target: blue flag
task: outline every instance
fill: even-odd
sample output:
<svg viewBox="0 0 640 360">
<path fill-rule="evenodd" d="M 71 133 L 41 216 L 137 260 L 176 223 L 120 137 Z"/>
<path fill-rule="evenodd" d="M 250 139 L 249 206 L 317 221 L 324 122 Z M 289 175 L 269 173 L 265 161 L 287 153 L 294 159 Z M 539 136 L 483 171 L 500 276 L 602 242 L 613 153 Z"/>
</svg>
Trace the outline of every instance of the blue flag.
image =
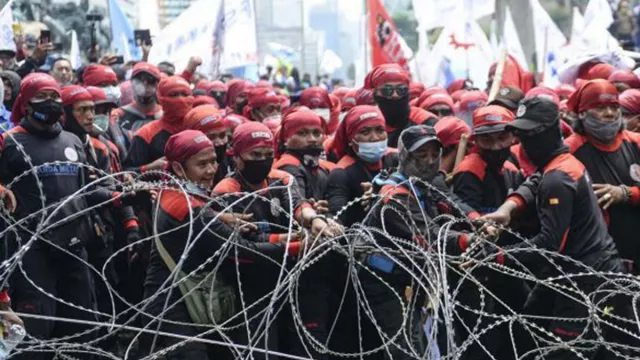
<svg viewBox="0 0 640 360">
<path fill-rule="evenodd" d="M 120 7 L 117 0 L 109 0 L 109 7 L 111 26 L 112 40 L 111 38 L 112 49 L 116 54 L 126 56 L 125 52 L 129 51 L 132 58 L 131 60 L 140 58 L 140 49 L 136 46 L 134 36 L 134 31 L 126 16 Z"/>
</svg>

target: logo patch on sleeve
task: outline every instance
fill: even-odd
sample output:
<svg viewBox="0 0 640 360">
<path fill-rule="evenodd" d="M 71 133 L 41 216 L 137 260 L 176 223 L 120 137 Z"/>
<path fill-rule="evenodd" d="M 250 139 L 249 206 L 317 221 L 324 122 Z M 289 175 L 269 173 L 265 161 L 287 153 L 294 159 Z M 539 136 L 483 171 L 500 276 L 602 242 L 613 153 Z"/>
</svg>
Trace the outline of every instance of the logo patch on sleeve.
<svg viewBox="0 0 640 360">
<path fill-rule="evenodd" d="M 549 200 L 549 204 L 552 205 L 558 205 L 559 203 L 559 199 L 557 198 L 550 198 Z"/>
</svg>

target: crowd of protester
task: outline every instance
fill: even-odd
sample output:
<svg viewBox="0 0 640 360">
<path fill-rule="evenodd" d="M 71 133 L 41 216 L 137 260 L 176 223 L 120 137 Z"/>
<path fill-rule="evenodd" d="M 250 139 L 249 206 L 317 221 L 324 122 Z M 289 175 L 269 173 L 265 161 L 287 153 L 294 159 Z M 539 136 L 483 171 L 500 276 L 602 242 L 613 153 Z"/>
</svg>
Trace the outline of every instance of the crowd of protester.
<svg viewBox="0 0 640 360">
<path fill-rule="evenodd" d="M 23 324 L 29 335 L 42 340 L 72 336 L 72 343 L 85 344 L 102 336 L 99 346 L 111 353 L 126 340 L 126 333 L 109 337 L 89 324 L 106 320 L 100 314 L 124 313 L 144 302 L 144 313 L 127 324 L 154 330 L 135 339 L 137 357 L 167 349 L 166 359 L 221 359 L 239 356 L 231 347 L 192 342 L 172 348 L 183 337 L 197 336 L 208 316 L 192 311 L 179 290 L 166 287 L 178 265 L 184 274 L 213 272 L 207 261 L 233 240 L 236 250 L 217 266 L 213 291 L 234 298 L 241 294 L 246 314 L 212 337 L 236 344 L 252 343 L 272 351 L 317 359 L 341 358 L 341 354 L 360 354 L 369 359 L 411 359 L 425 349 L 422 308 L 426 294 L 417 291 L 404 302 L 397 299 L 413 282 L 406 269 L 378 252 L 361 261 L 371 270 L 358 272 L 361 288 L 347 290 L 349 260 L 343 256 L 323 258 L 303 271 L 296 292 L 302 325 L 321 344 L 329 343 L 332 355 L 306 343 L 290 313 L 281 312 L 265 325 L 259 316 L 271 305 L 269 295 L 278 281 L 284 257 L 294 265 L 298 256 L 314 247 L 314 237 L 334 239 L 361 224 L 382 230 L 373 235 L 378 246 L 391 248 L 436 246 L 428 240 L 438 238 L 441 215 L 489 222 L 482 235 L 465 225 L 447 232 L 443 246 L 448 257 L 466 255 L 471 263 L 484 259 L 519 270 L 526 268 L 547 277 L 581 271 L 576 261 L 600 272 L 637 274 L 640 248 L 636 241 L 639 220 L 640 80 L 632 71 L 618 71 L 604 63 L 584 63 L 576 83 L 550 88 L 535 84 L 525 72 L 513 74 L 513 64 L 507 64 L 501 78 L 512 80 L 491 96 L 492 80 L 484 87 L 460 78 L 447 88 L 416 83 L 398 64 L 377 65 L 367 76 L 363 88 L 312 86 L 310 79 L 264 79 L 255 84 L 243 79 L 208 80 L 196 74 L 201 61 L 195 56 L 178 76 L 170 63 L 155 65 L 143 61 L 131 64 L 130 71 L 111 67 L 105 59 L 74 72 L 68 59 L 58 58 L 47 74 L 37 70 L 46 57 L 46 47 L 38 48 L 19 65 L 5 58 L 2 70 L 0 168 L 5 226 L 1 250 L 5 260 L 20 256 L 20 264 L 2 284 L 1 302 L 5 321 Z M 596 330 L 575 319 L 587 318 L 592 309 L 546 287 L 498 274 L 484 279 L 495 299 L 481 299 L 473 285 L 460 288 L 463 309 L 489 305 L 496 313 L 540 314 L 539 325 L 564 342 L 596 338 Z M 518 336 L 518 351 L 536 348 L 525 330 L 498 323 L 461 356 L 465 359 L 513 359 L 513 345 L 507 338 L 513 330 Z M 597 335 L 631 347 L 623 351 L 636 354 L 637 326 L 625 324 Z M 470 311 L 462 311 L 453 324 L 459 344 L 472 337 L 476 324 L 487 320 Z M 165 182 L 160 191 L 129 190 L 119 185 L 135 181 Z M 632 318 L 633 309 L 615 298 L 602 299 L 617 316 Z M 602 278 L 586 276 L 576 279 L 574 286 L 587 293 L 602 286 Z M 15 355 L 16 359 L 51 359 L 53 354 L 37 346 Z M 366 297 L 374 322 L 356 317 L 358 296 Z M 545 359 L 575 359 L 580 358 L 566 346 L 547 353 Z M 614 359 L 606 349 L 596 347 L 582 351 L 589 358 Z M 562 255 L 557 268 L 540 260 L 542 252 Z M 99 357 L 70 349 L 68 353 L 79 360 Z M 413 334 L 387 340 L 406 326 Z M 529 241 L 498 229 L 507 225 Z M 221 318 L 231 318 L 233 311 L 220 306 Z M 203 234 L 199 242 L 187 243 L 192 234 Z M 481 239 L 484 235 L 498 238 L 494 244 Z M 264 353 L 254 351 L 253 358 L 267 358 Z M 447 344 L 439 342 L 441 353 L 446 354 Z M 110 294 L 115 290 L 121 296 L 114 302 Z M 39 227 L 45 219 L 50 226 L 44 231 Z M 463 279 L 451 273 L 452 284 Z M 281 85 L 293 90 L 288 96 Z M 127 314 L 116 321 L 128 322 Z"/>
</svg>

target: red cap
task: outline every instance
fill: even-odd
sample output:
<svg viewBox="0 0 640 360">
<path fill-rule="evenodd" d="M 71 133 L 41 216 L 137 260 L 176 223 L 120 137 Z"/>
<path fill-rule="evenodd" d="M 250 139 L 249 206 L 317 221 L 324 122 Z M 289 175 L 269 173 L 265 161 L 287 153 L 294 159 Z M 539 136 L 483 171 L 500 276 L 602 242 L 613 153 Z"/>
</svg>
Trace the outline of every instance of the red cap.
<svg viewBox="0 0 640 360">
<path fill-rule="evenodd" d="M 22 80 L 19 93 L 14 103 L 11 116 L 11 123 L 18 124 L 26 114 L 26 105 L 39 91 L 48 90 L 52 90 L 56 92 L 60 95 L 60 87 L 54 78 L 47 74 L 41 73 L 32 73 L 23 78 Z"/>
<path fill-rule="evenodd" d="M 223 121 L 223 112 L 217 108 L 209 105 L 204 105 L 196 107 L 189 111 L 185 117 L 184 122 L 185 128 L 202 131 L 205 134 L 215 130 L 229 128 Z"/>
<path fill-rule="evenodd" d="M 236 127 L 233 133 L 233 153 L 235 156 L 239 156 L 256 148 L 263 147 L 267 147 L 274 148 L 274 138 L 271 130 L 264 124 L 256 122 L 247 122 Z"/>
<path fill-rule="evenodd" d="M 471 133 L 471 130 L 468 124 L 466 124 L 463 120 L 458 118 L 454 116 L 447 116 L 439 120 L 434 126 L 438 137 L 444 148 L 459 144 L 462 135 Z"/>
<path fill-rule="evenodd" d="M 318 87 L 312 87 L 302 91 L 299 101 L 300 105 L 308 107 L 309 109 L 324 108 L 331 108 L 331 101 L 328 93 L 325 89 Z"/>
<path fill-rule="evenodd" d="M 357 98 L 358 90 L 356 89 L 352 89 L 348 91 L 347 92 L 343 98 L 341 103 L 342 107 L 342 111 L 346 112 L 352 108 L 357 105 Z"/>
<path fill-rule="evenodd" d="M 99 86 L 106 83 L 108 84 L 117 85 L 118 81 L 117 76 L 113 69 L 108 66 L 93 63 L 86 67 L 83 73 L 83 82 L 85 86 Z"/>
<path fill-rule="evenodd" d="M 628 89 L 623 92 L 619 97 L 619 101 L 621 106 L 623 107 L 623 111 L 635 115 L 640 114 L 640 89 Z"/>
<path fill-rule="evenodd" d="M 97 87 L 91 86 L 85 88 L 90 93 L 95 104 L 100 104 L 108 102 L 106 95 L 102 89 Z"/>
<path fill-rule="evenodd" d="M 423 92 L 419 97 L 416 103 L 418 104 L 418 105 L 422 103 L 429 97 L 434 94 L 438 93 L 447 94 L 448 96 L 448 92 L 443 88 L 439 86 L 433 86 L 426 88 Z"/>
<path fill-rule="evenodd" d="M 590 68 L 587 73 L 586 78 L 587 80 L 602 79 L 607 80 L 612 74 L 615 70 L 615 67 L 609 64 L 605 63 L 599 63 Z"/>
<path fill-rule="evenodd" d="M 505 127 L 514 120 L 514 114 L 504 107 L 497 105 L 489 105 L 476 109 L 473 113 L 473 134 L 478 135 L 504 131 Z"/>
<path fill-rule="evenodd" d="M 213 106 L 216 108 L 219 108 L 217 101 L 213 98 L 209 96 L 205 95 L 196 95 L 198 96 L 194 96 L 193 107 L 196 107 L 204 105 Z"/>
<path fill-rule="evenodd" d="M 561 84 L 556 87 L 555 91 L 558 95 L 559 96 L 564 97 L 568 97 L 567 98 L 576 90 L 574 86 L 567 84 Z"/>
<path fill-rule="evenodd" d="M 69 85 L 62 88 L 62 92 L 61 97 L 63 106 L 71 106 L 76 103 L 82 101 L 93 101 L 93 97 L 92 97 L 91 93 L 84 88 L 80 86 L 76 85 Z"/>
<path fill-rule="evenodd" d="M 537 86 L 528 91 L 525 95 L 525 98 L 529 98 L 538 97 L 547 99 L 553 101 L 558 107 L 560 103 L 560 99 L 557 93 L 553 90 L 549 88 L 542 86 Z"/>
<path fill-rule="evenodd" d="M 425 89 L 425 85 L 421 83 L 417 82 L 411 82 L 409 86 L 410 100 L 412 100 L 417 98 L 423 93 Z"/>
<path fill-rule="evenodd" d="M 487 103 L 488 99 L 487 94 L 482 91 L 477 90 L 468 91 L 462 95 L 459 102 L 460 112 L 466 112 L 473 111 L 478 108 L 483 106 Z"/>
<path fill-rule="evenodd" d="M 138 74 L 142 73 L 146 73 L 152 76 L 158 80 L 159 82 L 161 79 L 161 74 L 158 68 L 155 66 L 149 63 L 145 62 L 138 62 L 133 68 L 131 77 L 133 78 L 137 76 Z"/>
<path fill-rule="evenodd" d="M 244 117 L 240 115 L 231 113 L 232 114 L 227 114 L 223 119 L 223 123 L 228 127 L 233 130 L 234 129 L 241 124 L 246 123 L 251 121 L 249 120 Z"/>
<path fill-rule="evenodd" d="M 618 94 L 617 88 L 607 80 L 598 79 L 588 81 L 572 94 L 567 103 L 569 110 L 576 113 L 581 113 L 585 111 L 601 105 L 619 105 Z"/>
<path fill-rule="evenodd" d="M 209 83 L 209 87 L 207 90 L 208 94 L 209 93 L 213 91 L 220 92 L 226 92 L 227 90 L 227 85 L 222 82 L 222 81 L 217 80 Z"/>
<path fill-rule="evenodd" d="M 168 162 L 170 163 L 174 162 L 183 163 L 191 157 L 206 149 L 211 149 L 212 152 L 214 148 L 213 142 L 201 131 L 193 130 L 184 130 L 170 137 L 167 142 L 164 150 L 164 154 Z"/>
<path fill-rule="evenodd" d="M 427 110 L 436 105 L 447 105 L 451 109 L 453 109 L 454 103 L 452 98 L 447 94 L 437 93 L 430 96 L 423 101 L 420 105 L 421 108 Z"/>
<path fill-rule="evenodd" d="M 410 76 L 400 65 L 393 63 L 395 64 L 385 64 L 379 65 L 372 69 L 365 78 L 364 83 L 364 89 L 374 89 L 387 83 L 399 82 L 408 86 L 410 83 Z"/>
<path fill-rule="evenodd" d="M 363 88 L 357 90 L 356 97 L 356 105 L 376 105 L 373 94 L 374 95 L 372 90 L 371 90 Z"/>
<path fill-rule="evenodd" d="M 640 88 L 640 79 L 633 71 L 629 70 L 616 70 L 609 76 L 608 81 L 615 83 L 619 82 L 627 85 L 631 88 L 635 89 Z"/>
<path fill-rule="evenodd" d="M 331 145 L 331 151 L 340 158 L 344 156 L 349 145 L 355 135 L 363 128 L 369 126 L 385 126 L 385 119 L 378 107 L 369 105 L 358 105 L 348 111 L 345 117 L 338 127 L 333 141 Z"/>
</svg>

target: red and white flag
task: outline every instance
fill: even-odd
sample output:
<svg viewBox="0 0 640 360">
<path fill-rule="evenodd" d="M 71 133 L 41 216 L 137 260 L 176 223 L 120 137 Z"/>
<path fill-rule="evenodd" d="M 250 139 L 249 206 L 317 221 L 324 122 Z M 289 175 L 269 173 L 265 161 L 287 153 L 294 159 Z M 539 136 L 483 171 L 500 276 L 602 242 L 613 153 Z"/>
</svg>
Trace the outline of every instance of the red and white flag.
<svg viewBox="0 0 640 360">
<path fill-rule="evenodd" d="M 403 67 L 405 70 L 409 71 L 409 60 L 413 55 L 410 49 L 404 40 L 397 31 L 393 22 L 380 0 L 367 0 L 369 23 L 369 37 L 371 46 L 372 66 L 389 63 L 396 63 Z"/>
</svg>

